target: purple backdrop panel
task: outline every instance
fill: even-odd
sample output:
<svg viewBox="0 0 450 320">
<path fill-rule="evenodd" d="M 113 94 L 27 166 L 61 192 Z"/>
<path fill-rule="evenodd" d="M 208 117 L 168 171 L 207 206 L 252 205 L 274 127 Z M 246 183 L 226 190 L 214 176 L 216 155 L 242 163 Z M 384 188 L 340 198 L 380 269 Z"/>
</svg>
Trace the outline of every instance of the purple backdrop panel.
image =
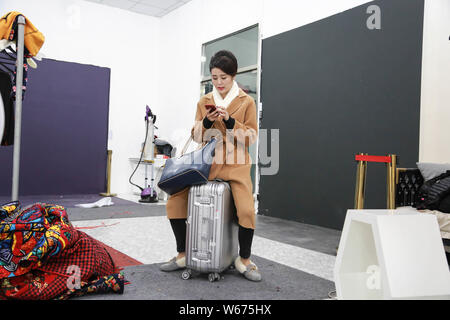
<svg viewBox="0 0 450 320">
<path fill-rule="evenodd" d="M 19 195 L 65 194 L 92 194 L 106 191 L 106 178 L 110 69 L 87 65 L 46 59 L 38 63 L 38 69 L 29 69 L 28 78 L 29 80 L 23 106 L 21 156 Z M 0 147 L 0 195 L 10 195 L 12 186 L 12 172 L 13 146 Z"/>
</svg>

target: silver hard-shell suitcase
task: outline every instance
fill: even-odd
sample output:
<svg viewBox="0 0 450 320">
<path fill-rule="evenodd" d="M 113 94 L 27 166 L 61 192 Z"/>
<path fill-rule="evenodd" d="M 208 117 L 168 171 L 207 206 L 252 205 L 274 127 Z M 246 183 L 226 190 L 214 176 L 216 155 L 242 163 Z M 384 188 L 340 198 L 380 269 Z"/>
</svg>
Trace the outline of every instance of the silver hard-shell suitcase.
<svg viewBox="0 0 450 320">
<path fill-rule="evenodd" d="M 238 227 L 235 207 L 230 187 L 227 182 L 219 181 L 209 181 L 205 185 L 191 186 L 188 198 L 188 210 L 186 240 L 186 269 L 182 274 L 182 278 L 186 280 L 190 278 L 193 271 L 203 273 L 209 273 L 209 280 L 212 282 L 220 279 L 220 273 L 233 266 L 234 259 L 238 256 Z"/>
</svg>

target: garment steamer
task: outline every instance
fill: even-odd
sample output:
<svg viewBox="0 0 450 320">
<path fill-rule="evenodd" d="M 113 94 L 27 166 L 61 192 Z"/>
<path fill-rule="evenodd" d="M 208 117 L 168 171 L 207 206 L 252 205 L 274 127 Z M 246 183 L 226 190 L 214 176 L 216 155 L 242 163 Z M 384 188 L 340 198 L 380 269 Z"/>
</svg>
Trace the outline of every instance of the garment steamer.
<svg viewBox="0 0 450 320">
<path fill-rule="evenodd" d="M 129 183 L 137 187 L 141 190 L 141 198 L 138 202 L 145 203 L 153 203 L 158 202 L 158 195 L 154 187 L 154 138 L 155 140 L 154 132 L 154 128 L 158 128 L 154 125 L 156 121 L 156 115 L 153 115 L 149 107 L 146 105 L 146 114 L 145 118 L 146 126 L 146 134 L 143 147 L 141 153 L 139 161 L 134 171 L 129 179 Z M 151 180 L 150 185 L 148 185 L 147 166 L 145 166 L 145 188 L 140 187 L 132 182 L 131 179 L 143 160 L 151 165 Z M 149 135 L 151 138 L 151 143 L 148 144 L 147 142 Z"/>
</svg>

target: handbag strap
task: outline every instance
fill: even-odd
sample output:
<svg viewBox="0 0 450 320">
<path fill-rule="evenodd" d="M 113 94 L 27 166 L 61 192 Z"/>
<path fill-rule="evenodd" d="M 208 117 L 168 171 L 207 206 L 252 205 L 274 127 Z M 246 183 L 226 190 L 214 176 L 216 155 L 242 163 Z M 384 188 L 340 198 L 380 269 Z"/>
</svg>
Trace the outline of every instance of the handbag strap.
<svg viewBox="0 0 450 320">
<path fill-rule="evenodd" d="M 192 140 L 192 136 L 189 136 L 189 138 L 185 144 L 181 152 L 180 156 L 185 154 L 185 153 L 189 146 Z"/>
<path fill-rule="evenodd" d="M 192 136 L 190 135 L 181 152 L 180 156 L 184 155 L 185 154 L 187 150 L 190 145 L 190 144 L 193 140 Z M 206 143 L 205 142 L 201 144 L 198 144 L 197 149 L 195 150 L 200 150 Z"/>
</svg>

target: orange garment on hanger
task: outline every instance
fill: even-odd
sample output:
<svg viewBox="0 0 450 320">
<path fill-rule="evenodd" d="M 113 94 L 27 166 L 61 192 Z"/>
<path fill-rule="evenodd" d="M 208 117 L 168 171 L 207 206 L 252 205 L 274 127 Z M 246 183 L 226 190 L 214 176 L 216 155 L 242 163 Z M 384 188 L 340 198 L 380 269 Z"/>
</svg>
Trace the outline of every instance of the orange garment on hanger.
<svg viewBox="0 0 450 320">
<path fill-rule="evenodd" d="M 24 16 L 26 20 L 25 28 L 24 37 L 25 46 L 28 51 L 30 57 L 37 55 L 43 44 L 45 40 L 44 35 L 36 29 L 34 25 Z M 6 39 L 11 41 L 16 38 L 15 34 L 14 25 L 17 16 L 21 15 L 23 16 L 20 12 L 13 11 L 6 14 L 0 20 L 0 39 Z"/>
</svg>

